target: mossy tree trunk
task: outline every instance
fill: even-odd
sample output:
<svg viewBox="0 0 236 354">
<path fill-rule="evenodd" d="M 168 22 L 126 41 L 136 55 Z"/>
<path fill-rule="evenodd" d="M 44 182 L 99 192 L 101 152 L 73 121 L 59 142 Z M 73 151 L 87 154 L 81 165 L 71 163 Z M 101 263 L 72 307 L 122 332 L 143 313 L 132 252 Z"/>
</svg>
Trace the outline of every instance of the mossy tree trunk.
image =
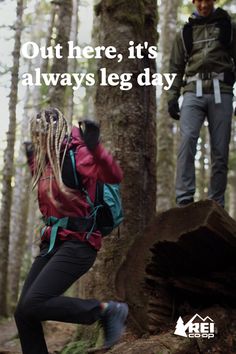
<svg viewBox="0 0 236 354">
<path fill-rule="evenodd" d="M 133 73 L 132 81 L 133 87 L 130 91 L 122 91 L 119 87 L 97 86 L 95 105 L 97 118 L 101 124 L 102 139 L 107 147 L 121 164 L 124 172 L 124 179 L 122 183 L 122 193 L 125 216 L 124 222 L 120 229 L 120 237 L 115 230 L 113 236 L 104 239 L 103 247 L 99 254 L 94 270 L 87 277 L 90 286 L 83 287 L 82 292 L 85 296 L 93 295 L 102 300 L 113 298 L 121 299 L 128 302 L 132 311 L 136 307 L 142 307 L 142 289 L 136 288 L 136 274 L 138 270 L 138 259 L 131 263 L 127 257 L 128 252 L 132 247 L 132 243 L 138 238 L 143 236 L 145 228 L 155 214 L 156 190 L 156 101 L 155 87 L 150 86 L 142 87 L 137 84 L 137 75 L 143 71 L 145 67 L 149 67 L 152 73 L 156 72 L 155 61 L 148 59 L 146 54 L 144 59 L 128 59 L 127 50 L 130 41 L 134 41 L 135 45 L 147 41 L 151 45 L 156 45 L 157 39 L 157 10 L 156 1 L 142 1 L 102 0 L 96 7 L 96 15 L 100 18 L 99 39 L 99 44 L 106 46 L 112 45 L 116 47 L 118 52 L 123 55 L 123 60 L 120 64 L 115 60 L 111 60 L 104 58 L 99 61 L 98 70 L 105 67 L 108 73 Z"/>
<path fill-rule="evenodd" d="M 167 97 L 168 93 L 163 90 L 161 95 L 157 118 L 158 133 L 157 146 L 157 210 L 158 212 L 166 210 L 174 206 L 174 184 L 175 168 L 174 159 L 173 122 L 168 113 Z M 162 2 L 160 8 L 160 49 L 162 53 L 162 59 L 160 72 L 165 73 L 169 72 L 169 64 L 171 49 L 176 32 L 177 13 L 180 4 L 180 0 L 167 0 Z"/>
<path fill-rule="evenodd" d="M 78 32 L 79 20 L 78 13 L 79 1 L 77 0 L 73 0 L 73 14 L 71 23 L 71 27 L 70 40 L 73 41 L 73 45 L 76 46 L 78 45 Z M 71 125 L 74 112 L 74 91 L 70 85 L 66 89 L 66 103 L 65 116 L 66 116 Z M 68 72 L 70 73 L 74 73 L 78 72 L 78 62 L 76 58 L 72 59 L 70 59 L 68 63 Z"/>
<path fill-rule="evenodd" d="M 12 184 L 13 170 L 14 152 L 16 128 L 16 111 L 18 92 L 18 83 L 19 65 L 22 29 L 22 21 L 24 2 L 23 0 L 18 0 L 16 9 L 17 17 L 15 27 L 15 33 L 13 55 L 13 66 L 11 72 L 11 84 L 9 102 L 9 126 L 7 134 L 7 146 L 4 152 L 4 163 L 2 175 L 3 176 L 2 185 L 1 210 L 0 211 L 0 315 L 5 316 L 7 313 L 7 279 L 8 257 L 9 238 L 10 220 L 10 215 L 12 195 Z"/>
<path fill-rule="evenodd" d="M 56 26 L 57 33 L 55 41 L 56 44 L 61 44 L 62 48 L 61 52 L 62 58 L 54 58 L 53 64 L 51 69 L 51 73 L 60 73 L 60 74 L 68 72 L 68 42 L 70 39 L 71 26 L 72 14 L 72 9 L 73 7 L 72 0 L 63 0 L 57 1 L 57 5 L 59 5 L 59 9 L 58 18 Z M 50 106 L 55 107 L 63 111 L 65 104 L 65 97 L 66 87 L 59 84 L 51 87 L 49 91 L 49 95 L 48 102 Z"/>
</svg>

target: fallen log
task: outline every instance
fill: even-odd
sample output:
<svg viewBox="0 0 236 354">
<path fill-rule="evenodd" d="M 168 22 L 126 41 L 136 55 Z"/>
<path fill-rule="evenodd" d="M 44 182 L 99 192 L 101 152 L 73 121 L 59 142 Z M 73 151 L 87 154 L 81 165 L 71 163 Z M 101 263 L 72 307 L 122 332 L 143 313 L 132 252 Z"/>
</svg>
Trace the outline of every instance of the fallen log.
<svg viewBox="0 0 236 354">
<path fill-rule="evenodd" d="M 144 329 L 148 328 L 150 332 L 157 332 L 163 329 L 171 323 L 175 323 L 179 315 L 194 314 L 199 310 L 217 304 L 228 306 L 236 306 L 236 221 L 231 218 L 225 210 L 213 201 L 208 200 L 190 204 L 182 208 L 173 208 L 156 216 L 141 239 L 136 240 L 125 262 L 123 276 L 127 276 L 126 298 L 130 305 L 131 311 L 136 320 Z M 133 291 L 139 292 L 136 303 L 132 303 Z"/>
</svg>

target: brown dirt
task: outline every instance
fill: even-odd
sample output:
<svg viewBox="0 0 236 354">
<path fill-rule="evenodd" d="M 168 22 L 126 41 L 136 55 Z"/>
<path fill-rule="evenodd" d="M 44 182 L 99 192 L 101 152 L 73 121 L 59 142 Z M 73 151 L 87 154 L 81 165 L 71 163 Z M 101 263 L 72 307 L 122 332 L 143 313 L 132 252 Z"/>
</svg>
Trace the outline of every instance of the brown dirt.
<svg viewBox="0 0 236 354">
<path fill-rule="evenodd" d="M 59 353 L 65 346 L 69 342 L 74 340 L 77 330 L 77 325 L 65 323 L 57 322 L 47 322 L 45 325 L 45 335 L 48 347 L 50 354 L 55 354 Z M 18 354 L 22 353 L 15 323 L 13 319 L 8 319 L 0 322 L 0 354 Z"/>
</svg>

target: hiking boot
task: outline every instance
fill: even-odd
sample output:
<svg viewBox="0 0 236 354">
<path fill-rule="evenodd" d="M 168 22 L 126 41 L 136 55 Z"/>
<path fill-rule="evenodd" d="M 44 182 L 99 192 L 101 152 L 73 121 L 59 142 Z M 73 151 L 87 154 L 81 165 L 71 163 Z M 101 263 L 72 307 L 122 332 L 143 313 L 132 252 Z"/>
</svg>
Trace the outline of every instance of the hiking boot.
<svg viewBox="0 0 236 354">
<path fill-rule="evenodd" d="M 194 202 L 194 199 L 192 198 L 188 198 L 190 199 L 185 199 L 179 202 L 178 202 L 177 206 L 180 207 L 184 207 Z"/>
<path fill-rule="evenodd" d="M 110 301 L 107 308 L 106 308 L 101 316 L 101 322 L 104 332 L 104 348 L 109 348 L 111 347 L 118 342 L 122 335 L 125 329 L 125 324 L 128 314 L 128 305 L 125 303 L 121 303 Z"/>
</svg>

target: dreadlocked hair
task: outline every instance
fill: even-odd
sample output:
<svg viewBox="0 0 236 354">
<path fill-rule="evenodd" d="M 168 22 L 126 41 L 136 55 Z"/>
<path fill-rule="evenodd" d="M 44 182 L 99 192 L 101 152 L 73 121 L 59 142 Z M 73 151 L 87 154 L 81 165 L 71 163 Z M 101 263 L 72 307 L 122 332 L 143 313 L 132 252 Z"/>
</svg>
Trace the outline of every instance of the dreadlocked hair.
<svg viewBox="0 0 236 354">
<path fill-rule="evenodd" d="M 57 184 L 61 187 L 65 187 L 63 182 L 62 177 L 61 171 L 68 143 L 68 138 L 63 152 L 63 156 L 61 156 L 62 151 L 61 150 L 63 141 L 70 135 L 69 128 L 68 124 L 62 113 L 56 108 L 50 108 L 45 110 L 44 110 L 37 114 L 36 118 L 32 118 L 30 122 L 30 126 L 31 138 L 34 145 L 35 151 L 35 172 L 33 178 L 33 189 L 36 187 L 48 161 L 52 169 L 53 175 L 56 180 Z"/>
</svg>

